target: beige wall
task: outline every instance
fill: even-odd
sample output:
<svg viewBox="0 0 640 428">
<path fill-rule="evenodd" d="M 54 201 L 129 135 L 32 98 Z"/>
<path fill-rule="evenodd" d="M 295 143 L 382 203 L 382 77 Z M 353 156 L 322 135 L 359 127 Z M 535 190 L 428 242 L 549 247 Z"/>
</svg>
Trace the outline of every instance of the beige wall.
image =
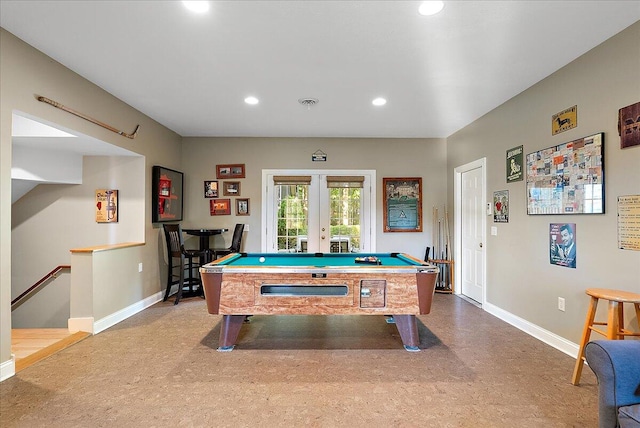
<svg viewBox="0 0 640 428">
<path fill-rule="evenodd" d="M 14 296 L 20 294 L 58 265 L 70 265 L 71 256 L 69 249 L 127 242 L 144 242 L 145 161 L 143 156 L 128 157 L 86 156 L 82 163 L 82 184 L 74 185 L 64 184 L 40 184 L 12 205 L 12 260 L 11 283 Z M 12 316 L 12 328 L 34 328 L 51 327 L 66 328 L 69 315 L 69 294 L 70 274 L 64 274 L 31 297 L 27 303 L 14 310 Z M 119 219 L 117 223 L 96 223 L 94 214 L 95 202 L 91 200 L 91 195 L 100 188 L 119 189 L 118 203 Z M 137 264 L 143 260 L 131 260 L 137 271 Z M 131 289 L 136 297 L 142 290 Z"/>
<path fill-rule="evenodd" d="M 136 229 L 138 237 L 143 236 L 146 244 L 140 256 L 145 267 L 141 277 L 131 278 L 132 287 L 124 301 L 111 302 L 113 306 L 100 308 L 103 313 L 115 312 L 121 309 L 123 304 L 132 304 L 161 290 L 162 284 L 159 274 L 158 251 L 164 244 L 158 242 L 159 230 L 150 221 L 150 198 L 146 198 L 151 188 L 151 165 L 159 164 L 180 170 L 181 138 L 177 135 L 31 47 L 2 29 L 0 33 L 0 91 L 2 95 L 0 103 L 0 365 L 10 360 L 10 344 L 12 283 L 11 158 L 11 115 L 13 111 L 20 111 L 132 151 L 145 157 L 144 177 L 136 176 L 136 180 L 144 180 L 144 194 L 137 194 L 135 198 L 143 198 L 145 210 L 144 221 Z M 141 127 L 138 136 L 133 140 L 121 136 L 36 100 L 35 95 L 45 96 L 127 132 L 132 132 L 138 123 Z M 86 239 L 86 229 L 69 228 L 66 232 L 69 238 L 68 249 Z M 27 233 L 20 238 L 33 242 L 40 242 L 42 251 L 47 251 L 47 237 Z M 95 195 L 83 194 L 76 203 L 83 206 L 93 205 Z M 64 215 L 57 213 L 55 217 L 46 219 L 53 225 L 64 221 L 62 216 L 68 217 L 74 213 L 68 209 Z M 55 266 L 38 266 L 38 254 L 29 254 L 32 264 L 47 272 Z M 139 232 L 141 226 L 145 233 Z M 118 263 L 126 264 L 124 260 Z"/>
<path fill-rule="evenodd" d="M 620 108 L 640 101 L 640 51 L 637 44 L 640 39 L 640 22 L 626 30 L 455 134 L 448 138 L 448 189 L 453 189 L 454 168 L 483 157 L 487 157 L 487 191 L 489 197 L 495 190 L 510 190 L 510 219 L 508 224 L 494 224 L 491 217 L 487 217 L 487 232 L 492 225 L 498 228 L 498 236 L 487 236 L 487 275 L 486 294 L 488 303 L 573 342 L 578 344 L 588 303 L 584 290 L 589 287 L 604 287 L 640 292 L 640 252 L 617 249 L 617 196 L 640 193 L 640 146 L 621 150 L 617 129 L 617 115 Z M 523 144 L 525 154 L 592 134 L 598 132 L 605 132 L 605 161 L 606 215 L 562 215 L 528 216 L 526 212 L 525 181 L 506 184 L 505 159 L 507 149 Z M 578 252 L 576 270 L 554 266 L 549 263 L 548 238 L 549 224 L 556 222 L 576 223 Z M 578 127 L 555 136 L 551 136 L 551 115 L 577 104 Z M 566 298 L 566 313 L 557 309 L 558 297 Z M 449 191 L 449 206 L 453 208 L 453 193 Z"/>
<path fill-rule="evenodd" d="M 231 231 L 236 222 L 250 224 L 250 231 L 245 236 L 243 251 L 261 251 L 261 182 L 263 169 L 366 169 L 376 170 L 377 180 L 377 221 L 376 234 L 377 250 L 382 252 L 403 251 L 423 259 L 426 246 L 431 246 L 431 215 L 433 206 L 439 206 L 442 210 L 446 201 L 446 182 L 445 177 L 446 161 L 445 142 L 441 139 L 357 139 L 273 138 L 184 138 L 183 143 L 183 168 L 185 172 L 185 223 L 195 226 L 228 227 Z M 423 233 L 382 233 L 383 216 L 381 192 L 383 177 L 423 177 Z M 215 164 L 234 164 L 245 163 L 246 178 L 241 180 L 241 198 L 250 198 L 250 216 L 235 217 L 235 203 L 232 197 L 232 216 L 209 216 L 209 200 L 203 197 L 203 181 L 216 179 Z M 319 150 L 327 154 L 327 162 L 312 162 L 312 153 Z M 227 233 L 225 243 L 217 236 L 216 246 L 230 245 L 231 233 Z"/>
</svg>

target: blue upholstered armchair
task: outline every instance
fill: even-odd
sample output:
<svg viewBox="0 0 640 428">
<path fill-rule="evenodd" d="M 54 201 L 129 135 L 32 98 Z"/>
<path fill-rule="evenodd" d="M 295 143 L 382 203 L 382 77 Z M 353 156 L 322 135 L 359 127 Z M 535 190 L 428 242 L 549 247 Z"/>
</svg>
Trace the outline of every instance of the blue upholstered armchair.
<svg viewBox="0 0 640 428">
<path fill-rule="evenodd" d="M 636 428 L 640 427 L 640 340 L 596 340 L 588 343 L 585 348 L 585 359 L 597 377 L 599 386 L 599 428 L 613 428 L 617 427 L 626 428 L 632 427 Z"/>
</svg>

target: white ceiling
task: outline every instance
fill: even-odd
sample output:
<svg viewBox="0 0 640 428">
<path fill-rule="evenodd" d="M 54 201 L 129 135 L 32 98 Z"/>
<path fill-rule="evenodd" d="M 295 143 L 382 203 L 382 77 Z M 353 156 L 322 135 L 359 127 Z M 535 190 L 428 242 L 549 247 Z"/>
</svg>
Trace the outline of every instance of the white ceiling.
<svg viewBox="0 0 640 428">
<path fill-rule="evenodd" d="M 345 137 L 447 137 L 555 71 L 628 26 L 640 19 L 640 1 L 447 1 L 441 14 L 430 17 L 418 15 L 418 1 L 212 1 L 208 14 L 195 16 L 176 1 L 0 1 L 0 25 L 61 63 L 182 136 Z M 319 98 L 319 103 L 308 110 L 296 101 L 303 97 Z M 381 95 L 389 100 L 384 107 L 372 107 L 371 100 Z M 242 101 L 250 94 L 260 98 L 260 104 L 251 107 Z"/>
</svg>

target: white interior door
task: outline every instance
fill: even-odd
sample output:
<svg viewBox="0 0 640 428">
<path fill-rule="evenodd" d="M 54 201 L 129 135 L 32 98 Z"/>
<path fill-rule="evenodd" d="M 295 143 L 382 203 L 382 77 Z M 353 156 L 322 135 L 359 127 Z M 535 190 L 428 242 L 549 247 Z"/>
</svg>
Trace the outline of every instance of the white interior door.
<svg viewBox="0 0 640 428">
<path fill-rule="evenodd" d="M 375 171 L 287 170 L 264 170 L 263 175 L 263 219 L 262 252 L 321 252 L 325 253 L 362 252 L 375 252 Z"/>
<path fill-rule="evenodd" d="M 457 169 L 459 176 L 458 185 L 459 189 L 459 207 L 457 212 L 459 244 L 460 288 L 462 294 L 482 304 L 484 294 L 485 260 L 485 200 L 484 167 L 482 163 L 478 165 L 473 163 L 466 168 Z"/>
</svg>

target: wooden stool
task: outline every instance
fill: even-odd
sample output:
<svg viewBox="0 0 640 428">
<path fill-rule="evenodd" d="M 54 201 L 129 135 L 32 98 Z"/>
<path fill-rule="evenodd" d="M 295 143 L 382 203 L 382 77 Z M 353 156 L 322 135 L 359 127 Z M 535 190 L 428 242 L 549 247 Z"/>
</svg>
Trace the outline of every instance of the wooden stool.
<svg viewBox="0 0 640 428">
<path fill-rule="evenodd" d="M 632 331 L 624 329 L 624 318 L 623 303 L 632 303 L 634 306 L 639 329 L 640 327 L 640 294 L 625 291 L 596 288 L 590 288 L 586 290 L 586 294 L 591 296 L 591 300 L 585 323 L 576 364 L 573 372 L 572 385 L 578 385 L 585 359 L 584 354 L 584 349 L 590 338 L 592 330 L 602 335 L 611 340 L 622 340 L 626 336 L 640 336 L 640 333 L 633 333 Z M 599 299 L 609 300 L 607 322 L 595 322 L 594 320 Z M 606 331 L 594 327 L 594 325 L 600 325 L 607 326 Z"/>
</svg>

